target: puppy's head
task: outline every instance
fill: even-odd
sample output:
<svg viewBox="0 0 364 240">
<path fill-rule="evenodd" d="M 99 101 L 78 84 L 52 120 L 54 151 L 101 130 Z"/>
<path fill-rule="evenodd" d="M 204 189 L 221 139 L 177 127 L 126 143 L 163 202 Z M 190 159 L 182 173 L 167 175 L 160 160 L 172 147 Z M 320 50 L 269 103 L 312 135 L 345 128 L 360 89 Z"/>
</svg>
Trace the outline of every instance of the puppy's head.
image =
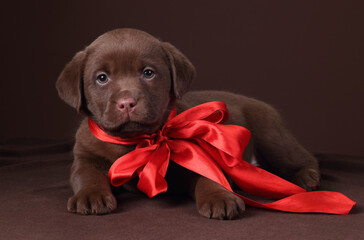
<svg viewBox="0 0 364 240">
<path fill-rule="evenodd" d="M 56 84 L 60 97 L 71 106 L 86 113 L 108 133 L 116 136 L 129 137 L 146 133 L 153 133 L 163 125 L 176 98 L 181 98 L 188 89 L 195 75 L 195 69 L 189 60 L 171 44 L 162 42 L 146 33 L 135 29 L 118 29 L 103 34 L 82 51 L 78 52 L 66 66 L 60 75 Z"/>
</svg>

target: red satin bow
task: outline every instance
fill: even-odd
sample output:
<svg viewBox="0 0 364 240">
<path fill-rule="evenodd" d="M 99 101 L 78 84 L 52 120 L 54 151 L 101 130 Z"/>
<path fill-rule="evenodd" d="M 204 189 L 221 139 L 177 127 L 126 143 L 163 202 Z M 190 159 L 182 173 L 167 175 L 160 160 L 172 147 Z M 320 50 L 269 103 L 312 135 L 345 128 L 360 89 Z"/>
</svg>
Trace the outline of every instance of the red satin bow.
<svg viewBox="0 0 364 240">
<path fill-rule="evenodd" d="M 289 212 L 317 212 L 337 214 L 348 214 L 356 203 L 341 193 L 324 191 L 307 192 L 303 189 L 281 178 L 242 160 L 242 155 L 251 135 L 248 129 L 234 125 L 222 125 L 229 117 L 225 104 L 221 102 L 210 102 L 195 107 L 185 111 L 177 116 L 174 108 L 162 129 L 151 135 L 146 135 L 125 139 L 108 135 L 95 123 L 89 118 L 89 127 L 92 133 L 101 141 L 124 145 L 137 145 L 135 150 L 117 159 L 111 167 L 108 174 L 112 185 L 121 186 L 133 178 L 137 173 L 139 177 L 138 188 L 150 197 L 167 191 L 167 183 L 164 179 L 170 159 L 183 167 L 195 172 L 218 183 L 244 200 L 246 204 L 257 207 Z M 268 198 L 281 199 L 272 203 L 262 204 L 233 192 L 223 172 L 227 173 L 231 178 L 243 191 L 256 196 Z"/>
</svg>

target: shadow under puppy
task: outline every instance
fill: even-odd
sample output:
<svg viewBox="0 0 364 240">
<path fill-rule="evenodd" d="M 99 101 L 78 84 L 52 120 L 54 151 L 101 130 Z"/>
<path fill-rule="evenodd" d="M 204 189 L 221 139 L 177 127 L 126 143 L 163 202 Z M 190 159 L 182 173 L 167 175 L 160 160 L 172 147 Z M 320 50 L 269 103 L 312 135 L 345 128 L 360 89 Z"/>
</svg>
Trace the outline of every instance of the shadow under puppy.
<svg viewBox="0 0 364 240">
<path fill-rule="evenodd" d="M 90 132 L 87 121 L 87 117 L 91 118 L 108 134 L 125 138 L 154 133 L 163 126 L 173 106 L 177 107 L 177 113 L 206 102 L 221 101 L 226 104 L 231 118 L 225 123 L 243 126 L 252 131 L 252 138 L 242 157 L 246 160 L 255 159 L 271 171 L 282 177 L 290 180 L 307 190 L 313 190 L 319 185 L 320 179 L 317 160 L 301 146 L 285 127 L 278 113 L 270 106 L 260 101 L 240 95 L 219 91 L 187 92 L 195 75 L 194 66 L 182 53 L 169 43 L 163 42 L 142 31 L 131 29 L 118 29 L 103 34 L 83 50 L 77 53 L 60 74 L 56 84 L 60 97 L 68 104 L 86 115 L 77 132 L 74 150 L 74 160 L 71 172 L 71 184 L 75 195 L 69 199 L 67 206 L 68 211 L 83 214 L 104 214 L 113 211 L 118 204 L 112 193 L 107 174 L 110 167 L 116 159 L 133 150 L 136 146 L 124 146 L 100 141 Z M 232 219 L 241 215 L 245 209 L 244 201 L 213 181 L 171 163 L 166 178 L 171 190 L 188 193 L 195 199 L 199 213 L 205 217 L 217 219 Z"/>
</svg>

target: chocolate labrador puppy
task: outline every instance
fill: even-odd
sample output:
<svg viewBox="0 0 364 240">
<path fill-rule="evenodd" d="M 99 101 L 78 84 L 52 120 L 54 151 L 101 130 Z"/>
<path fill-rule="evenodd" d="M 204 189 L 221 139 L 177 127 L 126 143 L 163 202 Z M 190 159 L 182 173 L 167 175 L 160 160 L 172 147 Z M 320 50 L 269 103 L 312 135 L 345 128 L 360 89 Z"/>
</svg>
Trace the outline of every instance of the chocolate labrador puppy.
<svg viewBox="0 0 364 240">
<path fill-rule="evenodd" d="M 86 117 L 77 131 L 74 149 L 74 161 L 71 171 L 71 184 L 75 195 L 68 200 L 67 211 L 82 214 L 105 214 L 114 210 L 117 205 L 107 175 L 109 169 L 115 160 L 134 149 L 136 147 L 117 145 L 103 142 L 94 137 L 88 128 L 87 117 L 91 118 L 108 134 L 125 138 L 153 133 L 162 127 L 172 109 L 175 105 L 179 113 L 194 106 L 211 101 L 220 101 L 225 102 L 230 113 L 230 119 L 225 123 L 243 126 L 252 131 L 252 138 L 243 156 L 246 161 L 257 160 L 260 165 L 308 190 L 313 190 L 319 185 L 320 179 L 317 160 L 303 148 L 285 127 L 278 113 L 270 106 L 258 100 L 227 92 L 213 91 L 187 92 L 195 75 L 195 68 L 187 58 L 171 44 L 161 41 L 142 31 L 131 29 L 118 29 L 103 34 L 83 50 L 77 53 L 60 74 L 56 84 L 61 99 L 78 111 L 84 113 Z M 241 199 L 218 184 L 212 181 L 176 165 L 170 164 L 166 178 L 169 185 L 169 190 L 188 193 L 195 199 L 199 213 L 205 217 L 217 219 L 233 219 L 244 213 L 245 205 Z"/>
</svg>

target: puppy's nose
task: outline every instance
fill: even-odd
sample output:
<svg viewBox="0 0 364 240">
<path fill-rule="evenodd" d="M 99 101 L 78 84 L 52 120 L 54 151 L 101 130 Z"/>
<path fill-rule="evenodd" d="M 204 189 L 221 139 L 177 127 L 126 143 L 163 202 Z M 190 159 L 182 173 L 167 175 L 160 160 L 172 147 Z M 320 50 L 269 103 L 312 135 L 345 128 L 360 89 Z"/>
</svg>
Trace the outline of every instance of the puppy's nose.
<svg viewBox="0 0 364 240">
<path fill-rule="evenodd" d="M 130 112 L 134 109 L 137 103 L 135 99 L 133 98 L 122 98 L 117 101 L 117 106 L 119 109 L 119 110 L 123 111 Z"/>
</svg>

